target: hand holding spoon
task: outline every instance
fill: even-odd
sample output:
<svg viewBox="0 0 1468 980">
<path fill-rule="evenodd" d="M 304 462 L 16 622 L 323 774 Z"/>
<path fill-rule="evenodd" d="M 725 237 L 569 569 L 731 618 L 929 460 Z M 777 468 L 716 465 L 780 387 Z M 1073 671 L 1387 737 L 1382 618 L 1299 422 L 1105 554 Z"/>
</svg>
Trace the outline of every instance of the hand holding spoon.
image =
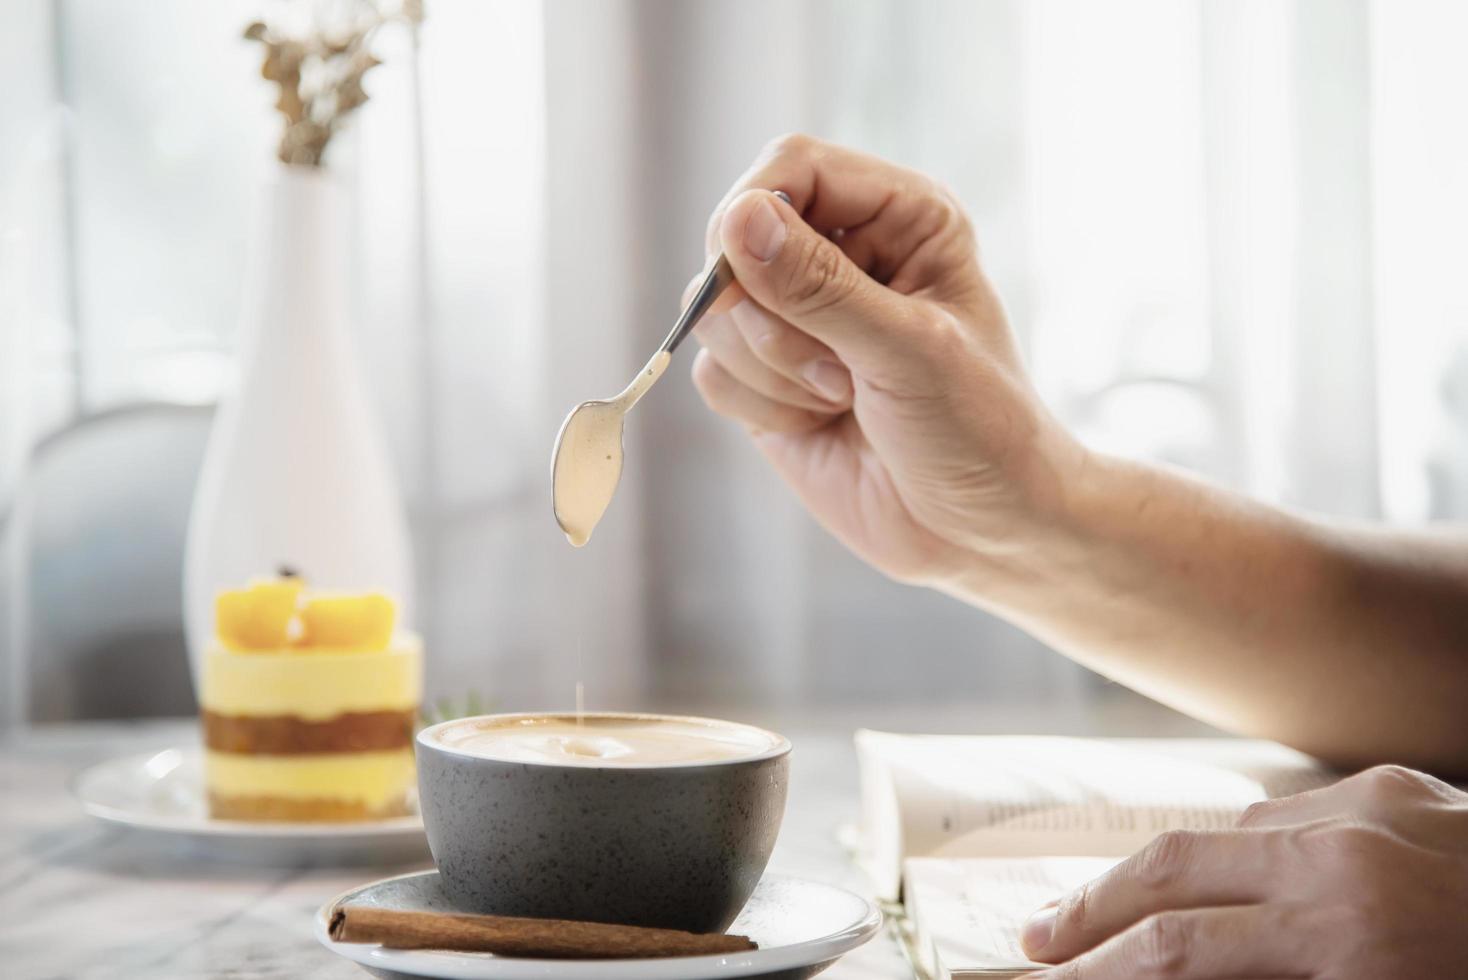
<svg viewBox="0 0 1468 980">
<path fill-rule="evenodd" d="M 577 405 L 564 420 L 554 445 L 552 462 L 553 506 L 556 519 L 570 542 L 577 547 L 585 545 L 609 504 L 619 481 L 623 458 L 622 437 L 626 415 L 666 370 L 674 351 L 735 277 L 727 260 L 721 253 L 660 347 L 636 377 L 621 393 L 609 400 L 590 400 Z M 774 192 L 788 204 L 791 199 L 782 191 Z"/>
</svg>

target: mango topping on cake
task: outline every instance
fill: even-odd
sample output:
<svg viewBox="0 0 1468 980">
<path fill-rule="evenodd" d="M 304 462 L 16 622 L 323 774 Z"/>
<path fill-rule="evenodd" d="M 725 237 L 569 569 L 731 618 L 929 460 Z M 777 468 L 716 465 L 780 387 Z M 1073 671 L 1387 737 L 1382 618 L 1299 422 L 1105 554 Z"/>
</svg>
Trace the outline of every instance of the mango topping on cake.
<svg viewBox="0 0 1468 980">
<path fill-rule="evenodd" d="M 216 640 L 206 655 L 200 703 L 206 750 L 206 776 L 211 814 L 217 818 L 250 820 L 327 821 L 376 819 L 408 813 L 416 779 L 412 741 L 422 687 L 422 653 L 418 638 L 399 629 L 397 607 L 388 595 L 378 592 L 316 591 L 296 575 L 281 575 L 220 592 L 216 601 Z"/>
<path fill-rule="evenodd" d="M 386 650 L 392 639 L 396 622 L 396 606 L 390 597 L 381 593 L 313 593 L 306 590 L 303 580 L 293 576 L 254 580 L 243 589 L 221 591 L 216 600 L 216 619 L 219 642 L 231 652 L 277 652 L 287 648 L 369 652 Z"/>
<path fill-rule="evenodd" d="M 299 644 L 305 647 L 384 650 L 391 640 L 396 616 L 395 606 L 387 596 L 379 593 L 320 595 L 307 599 L 301 611 L 302 632 Z"/>
<path fill-rule="evenodd" d="M 236 652 L 278 650 L 290 644 L 292 624 L 297 620 L 303 583 L 296 577 L 254 580 L 247 588 L 220 592 L 216 600 L 216 628 L 220 642 L 228 649 Z"/>
</svg>

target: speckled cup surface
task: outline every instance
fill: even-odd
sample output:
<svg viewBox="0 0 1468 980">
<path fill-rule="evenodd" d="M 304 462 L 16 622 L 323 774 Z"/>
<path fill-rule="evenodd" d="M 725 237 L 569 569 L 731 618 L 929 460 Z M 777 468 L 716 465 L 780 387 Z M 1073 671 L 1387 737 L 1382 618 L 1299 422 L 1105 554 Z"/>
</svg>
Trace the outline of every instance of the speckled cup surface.
<svg viewBox="0 0 1468 980">
<path fill-rule="evenodd" d="M 463 911 L 608 922 L 710 932 L 724 930 L 744 905 L 762 875 L 778 834 L 786 799 L 790 743 L 777 735 L 773 749 L 734 759 L 644 766 L 561 765 L 504 761 L 464 752 L 435 741 L 435 731 L 467 721 L 461 719 L 422 729 L 416 741 L 420 802 L 429 845 L 446 893 Z M 595 713 L 586 718 L 663 718 L 669 716 Z M 546 715 L 499 716 L 469 720 L 491 723 Z M 741 729 L 750 727 L 704 719 L 673 718 Z"/>
</svg>

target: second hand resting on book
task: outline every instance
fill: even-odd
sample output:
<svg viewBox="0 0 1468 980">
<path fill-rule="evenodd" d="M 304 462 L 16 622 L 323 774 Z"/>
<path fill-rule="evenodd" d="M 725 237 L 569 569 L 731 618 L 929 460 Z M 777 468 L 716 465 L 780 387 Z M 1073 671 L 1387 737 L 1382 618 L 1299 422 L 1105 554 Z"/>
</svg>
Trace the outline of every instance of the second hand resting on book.
<svg viewBox="0 0 1468 980">
<path fill-rule="evenodd" d="M 709 250 L 724 249 L 738 279 L 695 332 L 704 346 L 694 364 L 694 382 L 712 409 L 738 421 L 819 522 L 860 557 L 899 581 L 931 587 L 1008 618 L 1088 667 L 1214 725 L 1287 743 L 1343 769 L 1391 761 L 1454 776 L 1468 773 L 1468 539 L 1461 534 L 1407 533 L 1324 523 L 1269 508 L 1177 474 L 1090 451 L 1068 434 L 1042 405 L 1024 372 L 1001 302 L 983 272 L 969 222 L 949 193 L 923 175 L 804 136 L 773 143 L 727 194 L 710 219 Z M 1237 831 L 1165 837 L 1111 875 L 1061 905 L 1056 938 L 1035 953 L 1049 963 L 1075 956 L 1059 975 L 1075 978 L 1147 975 L 1203 977 L 1456 975 L 1468 959 L 1468 799 L 1428 776 L 1384 768 L 1252 814 Z M 1250 948 L 1261 958 L 1246 967 L 1227 956 L 1232 947 Z"/>
</svg>

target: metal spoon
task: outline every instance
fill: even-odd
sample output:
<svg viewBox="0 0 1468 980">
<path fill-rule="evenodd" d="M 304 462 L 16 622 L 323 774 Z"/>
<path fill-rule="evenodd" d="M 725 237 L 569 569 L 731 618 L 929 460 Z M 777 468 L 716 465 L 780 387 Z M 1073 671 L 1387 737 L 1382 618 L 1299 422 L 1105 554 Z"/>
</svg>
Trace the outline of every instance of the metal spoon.
<svg viewBox="0 0 1468 980">
<path fill-rule="evenodd" d="M 658 351 L 671 354 L 696 325 L 718 297 L 734 280 L 733 270 L 722 251 L 709 271 Z M 778 190 L 772 192 L 789 206 L 791 199 L 786 192 Z"/>
<path fill-rule="evenodd" d="M 582 401 L 565 418 L 554 443 L 552 465 L 553 509 L 558 524 L 574 546 L 585 545 L 609 503 L 619 481 L 623 456 L 622 437 L 626 415 L 664 371 L 674 351 L 734 279 L 733 270 L 721 252 L 660 347 L 632 383 L 613 399 Z M 782 191 L 773 192 L 789 205 L 790 197 Z"/>
</svg>

